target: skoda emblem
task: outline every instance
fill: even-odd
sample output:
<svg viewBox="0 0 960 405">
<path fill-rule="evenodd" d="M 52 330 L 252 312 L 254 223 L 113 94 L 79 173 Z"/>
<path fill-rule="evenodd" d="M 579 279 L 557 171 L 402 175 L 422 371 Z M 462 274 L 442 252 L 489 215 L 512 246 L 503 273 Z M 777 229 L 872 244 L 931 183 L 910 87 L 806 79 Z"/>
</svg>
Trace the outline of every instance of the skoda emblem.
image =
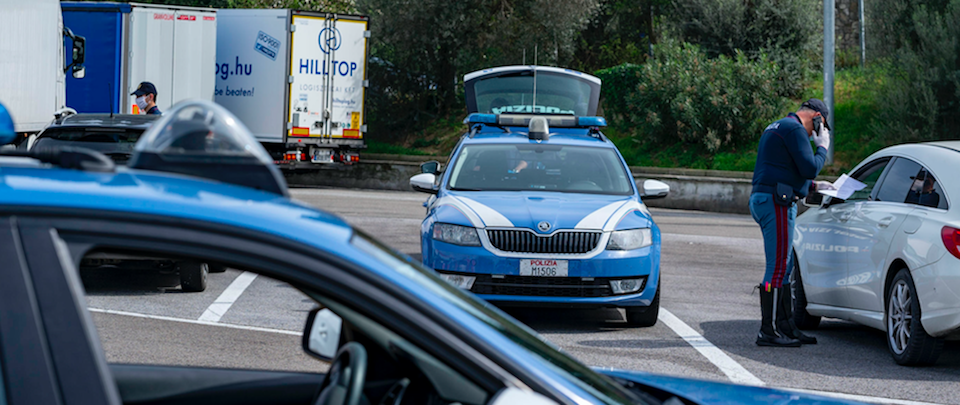
<svg viewBox="0 0 960 405">
<path fill-rule="evenodd" d="M 544 221 L 540 221 L 537 226 L 540 231 L 543 232 L 550 230 L 551 226 L 550 222 Z"/>
</svg>

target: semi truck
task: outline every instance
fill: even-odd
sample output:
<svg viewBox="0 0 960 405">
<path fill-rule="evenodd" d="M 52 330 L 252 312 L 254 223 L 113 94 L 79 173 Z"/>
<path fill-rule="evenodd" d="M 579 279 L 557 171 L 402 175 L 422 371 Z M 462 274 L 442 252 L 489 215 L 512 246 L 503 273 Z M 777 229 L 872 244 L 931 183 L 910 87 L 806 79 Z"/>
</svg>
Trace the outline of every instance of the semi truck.
<svg viewBox="0 0 960 405">
<path fill-rule="evenodd" d="M 68 71 L 74 77 L 84 76 L 84 38 L 75 34 L 64 24 L 59 1 L 55 0 L 0 0 L 0 79 L 0 100 L 7 108 L 15 122 L 15 131 L 27 136 L 39 131 L 52 121 L 57 113 L 66 108 L 65 83 Z M 16 143 L 21 142 L 26 138 L 22 136 Z"/>
<path fill-rule="evenodd" d="M 282 169 L 316 169 L 332 164 L 351 164 L 359 161 L 359 150 L 365 147 L 364 136 L 366 130 L 364 105 L 367 75 L 369 20 L 366 16 L 342 15 L 283 9 L 220 9 L 218 13 L 216 84 L 214 100 L 238 116 L 270 153 Z"/>
<path fill-rule="evenodd" d="M 84 78 L 66 78 L 66 105 L 81 113 L 140 113 L 134 97 L 130 95 L 142 81 L 152 82 L 157 88 L 156 104 L 162 112 L 181 100 L 190 99 L 214 100 L 215 77 L 212 70 L 215 61 L 217 41 L 217 9 L 206 8 L 109 2 L 61 2 L 64 22 L 76 34 L 86 38 L 86 73 Z"/>
</svg>

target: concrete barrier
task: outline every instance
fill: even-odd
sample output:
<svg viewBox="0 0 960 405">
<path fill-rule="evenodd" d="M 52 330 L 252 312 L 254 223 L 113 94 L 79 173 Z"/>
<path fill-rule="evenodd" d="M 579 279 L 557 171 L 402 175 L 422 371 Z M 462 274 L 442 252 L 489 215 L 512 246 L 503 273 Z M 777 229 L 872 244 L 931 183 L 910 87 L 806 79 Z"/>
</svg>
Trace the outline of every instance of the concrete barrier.
<svg viewBox="0 0 960 405">
<path fill-rule="evenodd" d="M 650 207 L 674 208 L 726 213 L 749 214 L 749 198 L 752 188 L 752 172 L 737 172 L 709 170 L 644 167 L 631 167 L 633 177 L 638 180 L 653 179 L 662 181 L 670 186 L 670 194 L 667 198 L 645 201 Z M 359 163 L 348 166 L 333 165 L 320 170 L 306 172 L 286 173 L 287 181 L 292 186 L 319 186 L 410 191 L 409 178 L 419 173 L 419 163 L 431 160 L 445 161 L 446 157 L 399 155 L 363 154 Z M 836 178 L 824 177 L 823 179 L 832 181 Z"/>
</svg>

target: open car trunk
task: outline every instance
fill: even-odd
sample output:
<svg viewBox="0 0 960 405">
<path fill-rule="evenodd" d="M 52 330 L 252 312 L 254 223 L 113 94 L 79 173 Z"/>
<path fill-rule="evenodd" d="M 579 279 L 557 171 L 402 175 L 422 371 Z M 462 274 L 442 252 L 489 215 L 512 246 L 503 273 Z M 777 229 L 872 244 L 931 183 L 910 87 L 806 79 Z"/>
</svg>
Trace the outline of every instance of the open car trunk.
<svg viewBox="0 0 960 405">
<path fill-rule="evenodd" d="M 595 116 L 598 106 L 601 82 L 599 78 L 586 74 L 561 68 L 537 66 L 509 66 L 487 69 L 464 75 L 467 113 L 491 113 L 495 114 L 514 113 Z"/>
</svg>

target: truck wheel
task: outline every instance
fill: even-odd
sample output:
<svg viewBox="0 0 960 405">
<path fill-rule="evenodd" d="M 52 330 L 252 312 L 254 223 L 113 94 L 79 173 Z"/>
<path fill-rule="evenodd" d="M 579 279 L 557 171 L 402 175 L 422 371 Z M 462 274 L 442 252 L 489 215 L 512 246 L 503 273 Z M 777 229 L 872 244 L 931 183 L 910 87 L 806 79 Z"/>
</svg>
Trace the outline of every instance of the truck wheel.
<svg viewBox="0 0 960 405">
<path fill-rule="evenodd" d="M 819 325 L 821 320 L 821 316 L 813 316 L 806 311 L 807 303 L 801 277 L 799 264 L 797 263 L 796 254 L 794 254 L 794 268 L 791 276 L 790 285 L 793 292 L 793 311 L 795 324 L 800 329 L 807 330 L 816 329 Z"/>
<path fill-rule="evenodd" d="M 206 263 L 188 261 L 178 262 L 177 266 L 180 278 L 182 291 L 189 292 L 201 292 L 205 290 L 207 285 L 207 276 L 209 271 Z"/>
<path fill-rule="evenodd" d="M 208 267 L 209 273 L 222 273 L 226 271 L 228 267 L 222 264 L 208 264 Z"/>
<path fill-rule="evenodd" d="M 626 308 L 626 316 L 628 325 L 636 327 L 650 327 L 655 325 L 657 321 L 659 310 L 659 297 L 660 289 L 659 284 L 654 298 L 649 307 L 630 307 Z"/>
</svg>

